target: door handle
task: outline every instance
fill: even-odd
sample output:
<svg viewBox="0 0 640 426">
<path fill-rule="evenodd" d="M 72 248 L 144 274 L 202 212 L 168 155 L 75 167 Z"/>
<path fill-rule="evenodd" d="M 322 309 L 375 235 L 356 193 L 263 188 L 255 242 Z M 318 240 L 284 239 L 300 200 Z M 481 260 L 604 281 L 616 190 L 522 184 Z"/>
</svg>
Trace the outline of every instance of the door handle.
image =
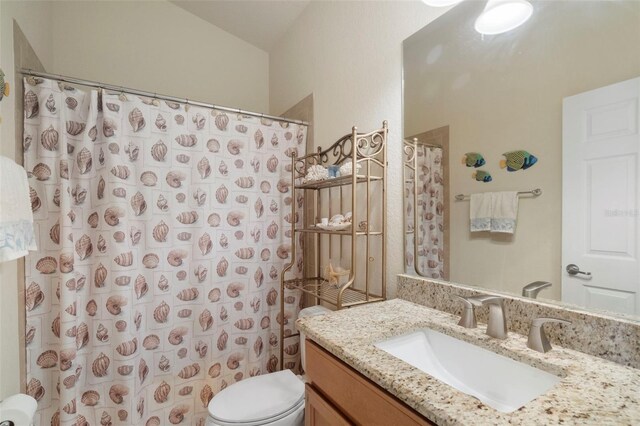
<svg viewBox="0 0 640 426">
<path fill-rule="evenodd" d="M 590 272 L 581 271 L 579 267 L 577 265 L 573 264 L 569 264 L 566 266 L 566 270 L 569 275 L 574 276 L 581 274 L 586 276 L 588 277 L 592 276 Z"/>
</svg>

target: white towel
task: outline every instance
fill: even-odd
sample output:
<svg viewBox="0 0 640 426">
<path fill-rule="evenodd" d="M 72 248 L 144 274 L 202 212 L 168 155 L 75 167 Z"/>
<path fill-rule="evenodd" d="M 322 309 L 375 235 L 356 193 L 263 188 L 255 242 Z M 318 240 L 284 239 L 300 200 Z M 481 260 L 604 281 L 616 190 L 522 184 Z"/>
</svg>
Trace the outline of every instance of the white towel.
<svg viewBox="0 0 640 426">
<path fill-rule="evenodd" d="M 518 209 L 518 196 L 516 191 L 505 191 L 503 192 L 496 192 L 492 193 L 492 205 L 491 224 L 490 228 L 491 232 L 502 233 L 508 233 L 513 234 L 515 231 Z"/>
<path fill-rule="evenodd" d="M 513 191 L 503 192 L 491 192 L 472 194 L 470 198 L 470 232 L 488 231 L 498 233 L 514 233 L 516 225 L 518 206 L 518 199 L 517 192 Z"/>
<path fill-rule="evenodd" d="M 26 171 L 12 160 L 5 157 L 0 156 L 0 262 L 16 259 L 25 255 L 30 251 L 37 250 L 35 239 L 33 223 L 33 216 L 31 207 L 30 188 L 28 183 Z"/>
<path fill-rule="evenodd" d="M 484 193 L 470 194 L 470 232 L 489 231 L 491 230 L 492 205 L 492 192 L 488 192 Z"/>
</svg>

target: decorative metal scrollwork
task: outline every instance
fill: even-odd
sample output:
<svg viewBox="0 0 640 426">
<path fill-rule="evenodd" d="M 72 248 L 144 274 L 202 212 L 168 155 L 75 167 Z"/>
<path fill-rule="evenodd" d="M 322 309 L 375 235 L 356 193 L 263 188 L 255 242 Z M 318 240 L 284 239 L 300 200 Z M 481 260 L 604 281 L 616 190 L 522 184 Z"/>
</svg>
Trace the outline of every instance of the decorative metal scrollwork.
<svg viewBox="0 0 640 426">
<path fill-rule="evenodd" d="M 325 167 L 332 165 L 338 165 L 351 158 L 353 151 L 352 135 L 349 134 L 342 137 L 327 149 L 323 150 L 319 147 L 316 152 L 294 159 L 294 169 L 296 173 L 296 178 L 305 176 L 309 167 L 315 165 L 321 165 Z"/>
<path fill-rule="evenodd" d="M 357 152 L 359 158 L 367 158 L 374 157 L 384 148 L 385 137 L 382 131 L 376 131 L 371 133 L 363 135 L 358 136 L 356 148 Z"/>
<path fill-rule="evenodd" d="M 334 165 L 342 163 L 345 160 L 351 158 L 353 152 L 353 148 L 352 135 L 345 135 L 330 147 L 326 152 L 331 151 L 333 155 L 334 159 L 333 163 Z"/>
<path fill-rule="evenodd" d="M 405 140 L 403 145 L 404 161 L 404 165 L 409 168 L 413 170 L 414 168 L 414 161 L 416 153 L 416 147 L 414 143 L 409 141 Z"/>
<path fill-rule="evenodd" d="M 354 154 L 356 161 L 365 160 L 369 159 L 384 167 L 384 165 L 375 159 L 383 150 L 385 146 L 386 134 L 386 122 L 382 129 L 366 134 L 359 134 L 355 133 L 356 129 L 354 127 L 354 133 L 345 135 L 325 150 L 318 148 L 316 152 L 313 152 L 301 157 L 292 156 L 293 160 L 293 168 L 295 172 L 295 179 L 306 176 L 308 168 L 315 165 L 320 165 L 327 167 L 330 165 L 340 165 L 347 161 L 352 161 Z M 353 143 L 355 134 L 356 144 Z"/>
</svg>

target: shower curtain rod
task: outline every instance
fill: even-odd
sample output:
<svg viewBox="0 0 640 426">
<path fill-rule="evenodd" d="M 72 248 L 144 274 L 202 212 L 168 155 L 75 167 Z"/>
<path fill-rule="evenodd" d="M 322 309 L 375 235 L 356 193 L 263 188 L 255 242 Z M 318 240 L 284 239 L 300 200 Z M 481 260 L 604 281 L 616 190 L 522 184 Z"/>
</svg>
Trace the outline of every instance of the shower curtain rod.
<svg viewBox="0 0 640 426">
<path fill-rule="evenodd" d="M 300 120 L 289 119 L 266 114 L 253 112 L 240 109 L 227 107 L 181 98 L 118 86 L 87 80 L 50 73 L 41 72 L 28 69 L 21 69 L 20 72 L 25 75 L 51 79 L 63 82 L 108 90 L 113 92 L 126 93 L 158 99 L 187 104 L 190 105 L 214 109 L 231 113 L 235 113 L 284 122 L 309 126 L 308 122 Z"/>
<path fill-rule="evenodd" d="M 420 145 L 424 146 L 428 148 L 438 148 L 442 149 L 442 146 L 440 145 L 435 144 L 421 143 Z"/>
<path fill-rule="evenodd" d="M 411 142 L 417 145 L 419 143 L 419 141 L 421 146 L 425 146 L 429 148 L 438 148 L 442 149 L 443 148 L 442 145 L 435 144 L 431 144 L 424 142 L 420 142 L 418 139 L 419 138 L 414 138 L 409 142 Z M 405 139 L 405 141 L 408 141 L 408 139 Z"/>
</svg>

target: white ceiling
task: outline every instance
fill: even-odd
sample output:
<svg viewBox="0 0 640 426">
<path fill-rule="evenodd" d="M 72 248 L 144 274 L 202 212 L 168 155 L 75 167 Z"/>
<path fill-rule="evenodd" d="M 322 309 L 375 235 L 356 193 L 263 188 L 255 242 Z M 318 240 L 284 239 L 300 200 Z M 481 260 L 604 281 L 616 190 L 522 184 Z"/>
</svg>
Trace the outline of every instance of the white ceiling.
<svg viewBox="0 0 640 426">
<path fill-rule="evenodd" d="M 263 50 L 268 52 L 286 32 L 310 2 L 310 0 L 169 0 L 173 3 L 185 10 Z"/>
</svg>

